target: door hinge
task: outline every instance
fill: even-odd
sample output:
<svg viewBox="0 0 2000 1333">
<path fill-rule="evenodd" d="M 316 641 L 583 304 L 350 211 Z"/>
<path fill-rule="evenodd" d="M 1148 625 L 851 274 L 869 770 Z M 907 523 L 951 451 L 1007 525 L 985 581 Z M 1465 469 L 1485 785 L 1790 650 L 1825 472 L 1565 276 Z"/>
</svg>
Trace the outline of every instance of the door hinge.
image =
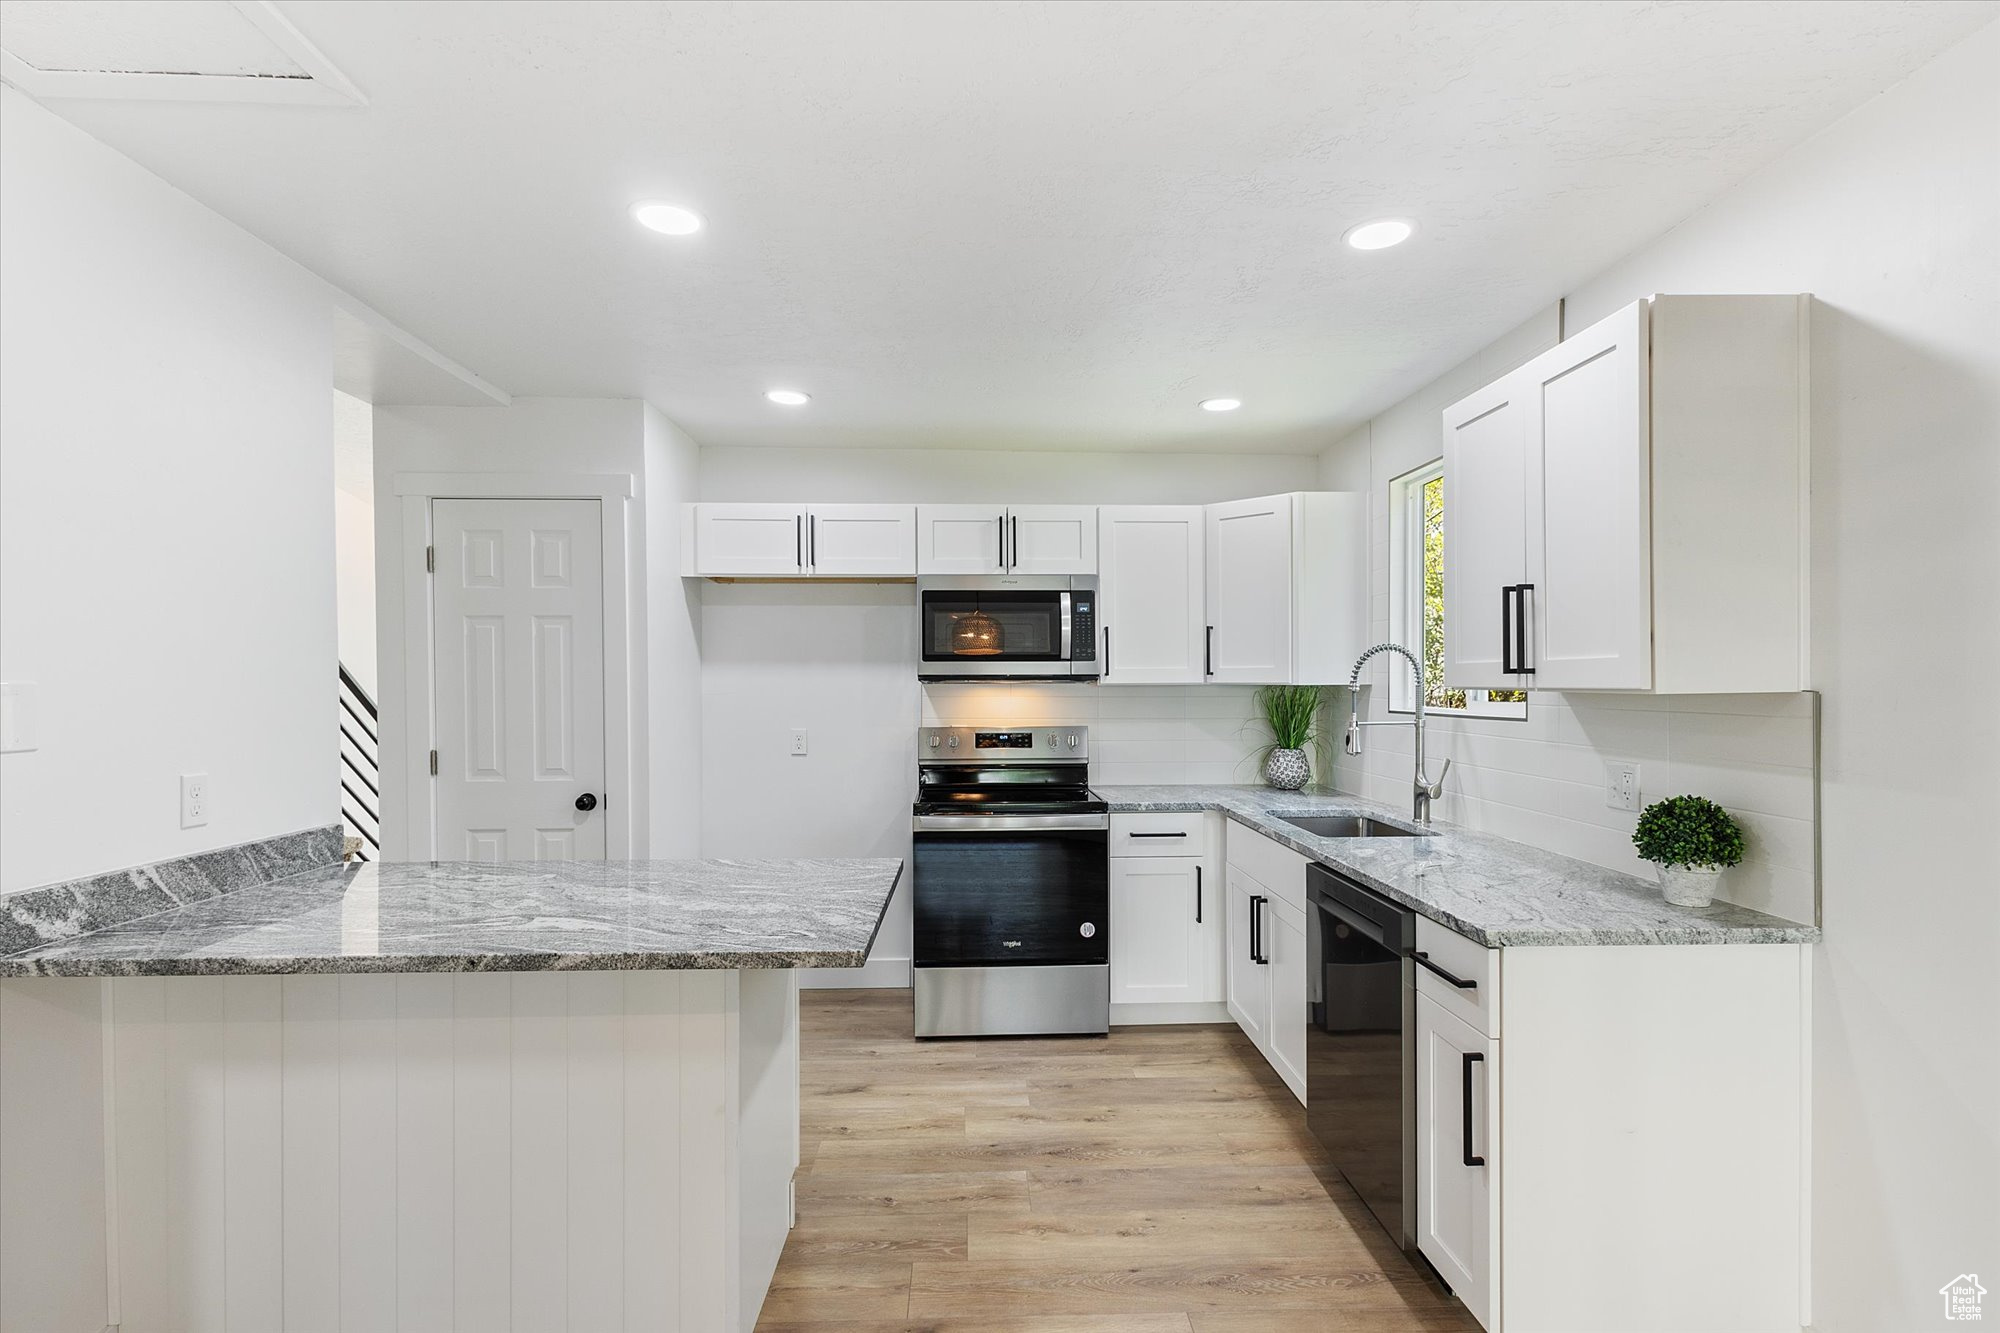
<svg viewBox="0 0 2000 1333">
<path fill-rule="evenodd" d="M 434 544 L 426 547 L 426 567 L 427 573 L 434 573 L 436 552 Z"/>
<path fill-rule="evenodd" d="M 439 771 L 439 754 L 437 750 L 433 749 L 429 753 L 429 771 L 432 776 L 438 775 Z"/>
</svg>

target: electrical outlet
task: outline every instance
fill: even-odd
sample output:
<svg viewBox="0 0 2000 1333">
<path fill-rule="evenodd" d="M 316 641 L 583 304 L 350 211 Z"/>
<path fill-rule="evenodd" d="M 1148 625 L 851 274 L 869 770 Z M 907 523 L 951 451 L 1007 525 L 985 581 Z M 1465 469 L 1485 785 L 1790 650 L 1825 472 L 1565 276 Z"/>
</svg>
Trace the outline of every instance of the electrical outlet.
<svg viewBox="0 0 2000 1333">
<path fill-rule="evenodd" d="M 1631 811 L 1638 811 L 1640 802 L 1640 765 L 1635 761 L 1611 760 L 1606 763 L 1607 784 L 1606 803 L 1610 808 Z"/>
<path fill-rule="evenodd" d="M 791 733 L 791 741 L 790 754 L 794 756 L 806 756 L 808 752 L 808 744 L 807 731 L 803 729 L 794 729 Z"/>
<path fill-rule="evenodd" d="M 209 821 L 209 780 L 207 774 L 183 774 L 181 778 L 181 827 L 186 828 L 205 826 Z"/>
</svg>

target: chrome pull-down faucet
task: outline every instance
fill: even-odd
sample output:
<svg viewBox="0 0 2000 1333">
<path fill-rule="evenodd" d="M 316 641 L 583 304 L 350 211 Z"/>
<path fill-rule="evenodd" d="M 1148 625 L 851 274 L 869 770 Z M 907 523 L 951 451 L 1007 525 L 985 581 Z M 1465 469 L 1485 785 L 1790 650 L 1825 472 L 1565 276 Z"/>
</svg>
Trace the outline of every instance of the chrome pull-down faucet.
<svg viewBox="0 0 2000 1333">
<path fill-rule="evenodd" d="M 1349 755 L 1361 755 L 1360 728 L 1368 726 L 1412 726 L 1414 730 L 1413 818 L 1428 826 L 1431 822 L 1432 803 L 1441 795 L 1451 761 L 1446 759 L 1435 782 L 1429 780 L 1426 773 L 1425 748 L 1425 683 L 1422 663 L 1410 650 L 1397 643 L 1382 643 L 1367 649 L 1354 664 L 1349 683 L 1351 713 L 1344 740 L 1344 748 Z M 1358 717 L 1359 677 L 1364 665 L 1374 656 L 1384 652 L 1398 652 L 1411 663 L 1416 677 L 1414 713 L 1412 721 L 1390 720 L 1365 722 Z"/>
</svg>

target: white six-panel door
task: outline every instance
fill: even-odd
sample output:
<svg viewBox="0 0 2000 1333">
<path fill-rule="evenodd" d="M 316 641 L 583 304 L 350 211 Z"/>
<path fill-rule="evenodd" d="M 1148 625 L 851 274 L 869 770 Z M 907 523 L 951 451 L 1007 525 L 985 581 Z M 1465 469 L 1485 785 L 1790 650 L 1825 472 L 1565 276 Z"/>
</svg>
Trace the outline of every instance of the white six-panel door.
<svg viewBox="0 0 2000 1333">
<path fill-rule="evenodd" d="M 1652 683 L 1648 321 L 1646 302 L 1636 302 L 1566 340 L 1517 371 L 1528 392 L 1527 552 L 1535 638 L 1535 686 L 1546 689 L 1647 689 Z"/>
<path fill-rule="evenodd" d="M 1103 635 L 1104 685 L 1196 683 L 1203 681 L 1204 587 L 1204 508 L 1200 506 L 1103 507 L 1098 518 L 1099 621 Z"/>
<path fill-rule="evenodd" d="M 606 792 L 601 511 L 596 499 L 438 499 L 432 505 L 436 566 L 433 581 L 436 752 L 434 854 L 438 859 L 478 861 L 600 859 L 606 855 L 605 802 L 623 794 Z M 589 793 L 597 808 L 581 812 L 576 801 Z"/>
<path fill-rule="evenodd" d="M 1527 383 L 1512 375 L 1450 406 L 1443 415 L 1446 529 L 1444 548 L 1445 635 L 1444 673 L 1447 686 L 1518 690 L 1527 678 L 1502 671 L 1512 649 L 1502 650 L 1507 613 L 1503 611 L 1503 590 L 1527 583 Z"/>
</svg>

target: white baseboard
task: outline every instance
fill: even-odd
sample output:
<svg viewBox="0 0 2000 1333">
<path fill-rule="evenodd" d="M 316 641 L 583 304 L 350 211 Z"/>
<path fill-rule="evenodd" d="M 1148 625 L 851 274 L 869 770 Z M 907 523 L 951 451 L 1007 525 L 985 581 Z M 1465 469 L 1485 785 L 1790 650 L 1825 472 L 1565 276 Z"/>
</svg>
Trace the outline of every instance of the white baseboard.
<svg viewBox="0 0 2000 1333">
<path fill-rule="evenodd" d="M 911 960 L 907 957 L 894 958 L 870 957 L 861 968 L 824 968 L 799 970 L 798 978 L 800 989 L 830 989 L 875 988 L 908 989 L 911 985 Z"/>
<path fill-rule="evenodd" d="M 1199 1003 L 1114 1004 L 1110 1005 L 1110 1022 L 1112 1026 L 1228 1023 L 1233 1022 L 1225 1002 Z"/>
</svg>

